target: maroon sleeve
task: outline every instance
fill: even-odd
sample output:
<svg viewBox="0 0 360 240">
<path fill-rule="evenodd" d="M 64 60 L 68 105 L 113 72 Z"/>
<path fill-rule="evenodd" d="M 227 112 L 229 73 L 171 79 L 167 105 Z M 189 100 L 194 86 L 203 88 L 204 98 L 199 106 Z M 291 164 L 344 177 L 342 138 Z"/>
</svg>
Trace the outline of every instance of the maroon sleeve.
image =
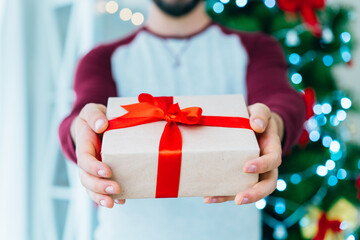
<svg viewBox="0 0 360 240">
<path fill-rule="evenodd" d="M 79 113 L 84 106 L 88 103 L 96 103 L 106 105 L 108 97 L 113 97 L 117 95 L 115 83 L 112 76 L 111 69 L 111 55 L 113 51 L 113 47 L 104 45 L 95 48 L 82 58 L 78 65 L 75 76 L 74 87 L 76 95 L 76 99 L 71 112 L 70 115 L 63 120 L 59 128 L 59 136 L 62 150 L 66 157 L 77 163 L 75 152 L 75 147 L 70 134 L 70 128 L 74 119 Z"/>
<path fill-rule="evenodd" d="M 278 113 L 282 118 L 284 122 L 285 128 L 283 143 L 283 153 L 287 153 L 297 142 L 303 128 L 303 124 L 305 120 L 305 104 L 300 94 L 290 85 L 287 74 L 287 64 L 280 44 L 273 38 L 261 33 L 255 33 L 246 35 L 242 37 L 244 44 L 248 51 L 249 61 L 247 72 L 247 82 L 248 104 L 263 103 L 269 107 L 274 112 Z"/>
</svg>

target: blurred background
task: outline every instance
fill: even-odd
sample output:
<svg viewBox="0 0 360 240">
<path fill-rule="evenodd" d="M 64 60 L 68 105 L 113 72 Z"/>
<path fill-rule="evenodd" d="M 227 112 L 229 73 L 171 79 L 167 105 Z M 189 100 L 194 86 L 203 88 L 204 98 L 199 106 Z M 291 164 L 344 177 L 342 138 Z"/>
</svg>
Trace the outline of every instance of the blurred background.
<svg viewBox="0 0 360 240">
<path fill-rule="evenodd" d="M 60 121 L 69 113 L 74 97 L 72 86 L 74 71 L 79 58 L 99 43 L 111 41 L 129 33 L 145 23 L 147 16 L 147 8 L 151 0 L 0 0 L 0 209 L 0 239 L 32 239 L 36 240 L 49 239 L 91 239 L 96 222 L 95 209 L 80 184 L 76 166 L 65 159 L 60 151 L 57 132 Z M 302 92 L 307 106 L 307 120 L 304 126 L 304 132 L 298 144 L 283 162 L 276 190 L 272 195 L 256 203 L 257 208 L 263 210 L 263 239 L 341 239 L 352 240 L 359 239 L 359 195 L 360 181 L 357 176 L 360 168 L 360 50 L 360 0 L 301 1 L 276 0 L 207 0 L 208 13 L 217 21 L 232 28 L 249 31 L 263 31 L 276 37 L 282 45 L 289 64 L 289 80 L 294 87 Z M 319 25 L 313 22 L 316 13 Z"/>
</svg>

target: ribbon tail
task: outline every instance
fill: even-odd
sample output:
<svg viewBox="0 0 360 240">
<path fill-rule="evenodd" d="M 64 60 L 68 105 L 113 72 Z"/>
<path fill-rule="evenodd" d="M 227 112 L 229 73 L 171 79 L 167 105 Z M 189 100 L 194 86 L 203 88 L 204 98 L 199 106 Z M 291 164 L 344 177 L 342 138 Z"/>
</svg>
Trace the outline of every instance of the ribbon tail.
<svg viewBox="0 0 360 240">
<path fill-rule="evenodd" d="M 305 5 L 301 10 L 301 13 L 305 23 L 306 23 L 307 27 L 316 35 L 314 36 L 321 37 L 322 33 L 322 29 L 320 24 L 318 20 L 318 18 L 316 14 L 316 10 L 310 6 L 309 5 Z"/>
<path fill-rule="evenodd" d="M 157 185 L 156 183 L 156 198 L 174 198 L 178 197 L 178 193 L 179 187 L 181 166 L 182 146 L 182 139 L 180 130 L 176 124 L 172 122 L 168 122 L 165 127 L 162 135 L 160 140 L 158 160 Z"/>
</svg>

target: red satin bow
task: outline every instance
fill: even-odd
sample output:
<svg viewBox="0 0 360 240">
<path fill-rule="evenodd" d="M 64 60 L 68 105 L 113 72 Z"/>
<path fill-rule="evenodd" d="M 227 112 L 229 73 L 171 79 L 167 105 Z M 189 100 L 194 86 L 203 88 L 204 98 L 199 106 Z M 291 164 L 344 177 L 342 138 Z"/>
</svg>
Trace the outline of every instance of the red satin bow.
<svg viewBox="0 0 360 240">
<path fill-rule="evenodd" d="M 314 89 L 312 88 L 305 88 L 303 92 L 303 100 L 305 101 L 306 111 L 306 120 L 310 119 L 313 115 L 314 116 L 313 108 L 316 102 L 316 98 Z M 298 142 L 299 146 L 301 147 L 305 147 L 308 142 L 310 141 L 309 136 L 309 132 L 304 128 L 302 134 Z"/>
<path fill-rule="evenodd" d="M 295 13 L 300 12 L 305 22 L 313 33 L 317 36 L 320 37 L 322 34 L 321 26 L 318 20 L 316 13 L 316 9 L 320 9 L 325 7 L 326 0 L 277 0 L 277 4 L 279 8 L 285 11 Z"/>
<path fill-rule="evenodd" d="M 178 197 L 178 193 L 180 177 L 182 146 L 182 139 L 180 130 L 176 124 L 196 125 L 226 127 L 251 129 L 249 119 L 245 118 L 237 117 L 207 116 L 202 116 L 202 109 L 198 107 L 193 107 L 181 109 L 177 103 L 173 104 L 173 97 L 154 97 L 149 94 L 142 93 L 138 96 L 139 103 L 122 106 L 128 112 L 124 115 L 108 121 L 110 122 L 107 131 L 121 128 L 125 128 L 153 122 L 166 120 L 167 123 L 162 134 L 159 145 L 158 166 L 156 190 L 156 198 Z"/>
<path fill-rule="evenodd" d="M 332 221 L 328 220 L 325 213 L 322 213 L 318 223 L 318 232 L 314 239 L 312 240 L 324 240 L 327 230 L 331 230 L 334 232 L 340 232 L 341 230 L 340 226 L 341 222 L 337 220 Z"/>
</svg>

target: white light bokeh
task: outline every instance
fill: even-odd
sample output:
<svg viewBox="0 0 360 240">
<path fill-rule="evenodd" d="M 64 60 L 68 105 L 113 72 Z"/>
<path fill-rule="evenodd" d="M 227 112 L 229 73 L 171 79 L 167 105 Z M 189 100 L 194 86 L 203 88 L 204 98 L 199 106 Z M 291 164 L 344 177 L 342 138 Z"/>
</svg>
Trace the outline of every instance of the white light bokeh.
<svg viewBox="0 0 360 240">
<path fill-rule="evenodd" d="M 110 1 L 106 3 L 105 8 L 106 12 L 110 13 L 108 14 L 113 14 L 117 12 L 118 8 L 119 7 L 117 2 L 113 1 Z"/>
<path fill-rule="evenodd" d="M 129 21 L 132 17 L 132 11 L 128 8 L 124 8 L 120 11 L 119 15 L 121 20 L 125 21 Z"/>
<path fill-rule="evenodd" d="M 326 176 L 328 172 L 328 170 L 325 166 L 321 165 L 319 166 L 318 166 L 316 170 L 316 174 L 322 177 Z"/>
<path fill-rule="evenodd" d="M 139 12 L 135 12 L 132 16 L 131 18 L 131 22 L 135 25 L 137 25 L 137 26 L 142 24 L 144 21 L 144 16 L 143 14 Z"/>
</svg>

